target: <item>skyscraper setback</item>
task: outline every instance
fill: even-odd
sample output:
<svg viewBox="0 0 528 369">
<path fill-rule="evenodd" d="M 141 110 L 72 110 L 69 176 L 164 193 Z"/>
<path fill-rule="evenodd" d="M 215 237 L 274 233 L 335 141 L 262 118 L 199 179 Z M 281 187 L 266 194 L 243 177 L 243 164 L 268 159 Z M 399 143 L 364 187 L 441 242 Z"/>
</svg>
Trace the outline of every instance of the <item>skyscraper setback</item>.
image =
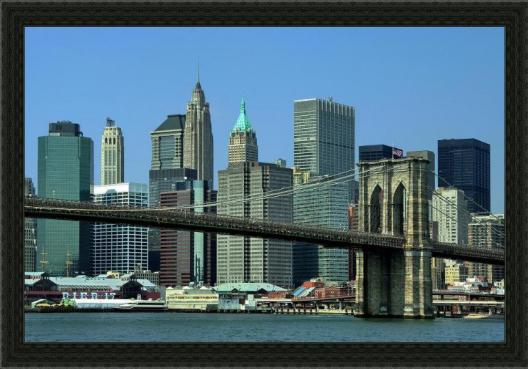
<svg viewBox="0 0 528 369">
<path fill-rule="evenodd" d="M 448 187 L 452 186 L 462 190 L 469 199 L 468 204 L 468 208 L 471 213 L 484 212 L 490 212 L 490 145 L 481 141 L 474 139 L 446 139 L 438 141 L 438 187 Z"/>
<path fill-rule="evenodd" d="M 213 140 L 209 104 L 206 102 L 204 93 L 198 80 L 193 91 L 191 100 L 187 105 L 187 109 L 185 121 L 183 153 L 183 166 L 186 168 L 192 168 L 197 170 L 197 180 L 205 180 L 212 184 L 213 182 Z"/>
<path fill-rule="evenodd" d="M 258 149 L 256 135 L 247 116 L 245 102 L 243 99 L 240 108 L 240 113 L 234 128 L 231 132 L 229 141 L 228 154 L 228 162 L 231 163 L 251 161 L 258 161 Z"/>
<path fill-rule="evenodd" d="M 256 137 L 247 117 L 243 102 L 239 117 L 231 133 L 229 149 L 229 164 L 227 169 L 219 171 L 219 182 L 217 214 L 224 215 L 269 220 L 287 223 L 292 222 L 292 195 L 264 199 L 265 194 L 270 191 L 292 186 L 292 170 L 275 164 L 259 163 L 256 144 Z M 292 242 L 274 239 L 264 239 L 242 236 L 217 235 L 217 282 L 266 282 L 289 288 L 292 284 Z"/>
<path fill-rule="evenodd" d="M 124 182 L 124 138 L 121 129 L 115 125 L 115 122 L 109 118 L 107 118 L 107 123 L 102 135 L 101 144 L 101 184 L 104 185 L 120 183 Z"/>
<path fill-rule="evenodd" d="M 49 136 L 38 137 L 38 196 L 44 198 L 83 201 L 90 201 L 90 193 L 93 182 L 93 142 L 91 138 L 83 137 L 79 124 L 66 121 L 49 124 Z M 76 272 L 90 273 L 90 250 L 91 242 L 90 225 L 86 222 L 81 222 L 45 219 L 38 219 L 37 250 L 37 269 L 46 271 L 53 275 L 65 275 Z M 72 263 L 70 271 L 67 266 L 67 261 Z"/>
</svg>

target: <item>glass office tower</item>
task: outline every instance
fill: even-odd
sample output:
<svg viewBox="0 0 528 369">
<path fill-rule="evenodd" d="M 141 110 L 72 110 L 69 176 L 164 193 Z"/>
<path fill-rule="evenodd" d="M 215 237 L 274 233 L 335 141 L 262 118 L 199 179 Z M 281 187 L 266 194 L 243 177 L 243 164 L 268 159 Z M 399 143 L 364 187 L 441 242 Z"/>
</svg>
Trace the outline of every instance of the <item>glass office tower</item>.
<svg viewBox="0 0 528 369">
<path fill-rule="evenodd" d="M 49 124 L 49 135 L 38 137 L 38 197 L 47 198 L 82 201 L 90 201 L 91 191 L 93 184 L 93 142 L 91 138 L 84 137 L 78 124 L 66 121 Z M 38 219 L 37 250 L 37 270 L 46 271 L 53 275 L 72 275 L 78 273 L 90 273 L 90 252 L 91 242 L 90 225 L 86 222 L 67 221 L 46 219 Z"/>
<path fill-rule="evenodd" d="M 355 159 L 355 112 L 353 107 L 337 103 L 331 100 L 315 99 L 294 100 L 294 167 L 304 170 L 309 170 L 315 175 L 322 175 L 339 173 L 347 170 L 354 169 Z"/>
<path fill-rule="evenodd" d="M 438 187 L 448 187 L 452 186 L 462 190 L 466 196 L 474 201 L 468 200 L 468 208 L 471 213 L 484 212 L 490 212 L 490 145 L 476 139 L 446 139 L 438 141 Z"/>
<path fill-rule="evenodd" d="M 321 99 L 314 98 L 294 101 L 294 169 L 303 173 L 301 183 L 311 177 L 317 177 L 345 172 L 352 174 L 355 167 L 355 112 L 353 107 L 335 102 L 331 99 Z M 315 224 L 331 228 L 347 227 L 348 205 L 353 198 L 354 190 L 353 182 L 349 181 L 343 185 L 321 189 L 321 199 L 325 198 L 325 207 L 328 211 L 319 212 L 313 206 L 309 205 L 318 195 L 312 192 L 296 192 L 294 198 L 294 222 L 311 221 Z M 294 269 L 293 273 L 297 283 L 309 277 L 322 277 L 326 280 L 348 280 L 349 257 L 347 253 L 340 250 L 316 246 L 311 247 L 305 244 L 295 244 L 293 249 Z"/>
</svg>

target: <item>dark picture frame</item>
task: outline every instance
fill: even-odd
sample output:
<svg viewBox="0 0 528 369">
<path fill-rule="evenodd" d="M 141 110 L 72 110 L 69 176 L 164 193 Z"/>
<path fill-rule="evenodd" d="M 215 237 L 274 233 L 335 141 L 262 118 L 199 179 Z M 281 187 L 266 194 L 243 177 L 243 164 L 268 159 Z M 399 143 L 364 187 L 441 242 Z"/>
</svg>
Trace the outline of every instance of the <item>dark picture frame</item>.
<svg viewBox="0 0 528 369">
<path fill-rule="evenodd" d="M 223 367 L 260 366 L 275 367 L 298 366 L 420 366 L 527 366 L 527 337 L 528 255 L 526 251 L 528 235 L 527 211 L 528 149 L 528 3 L 522 1 L 503 3 L 498 1 L 480 2 L 338 2 L 211 2 L 205 3 L 191 2 L 121 3 L 23 2 L 6 0 L 1 3 L 2 41 L 1 185 L 1 259 L 2 366 L 64 366 L 75 367 L 98 366 L 169 366 L 186 367 L 209 366 Z M 246 343 L 242 344 L 204 343 L 24 343 L 23 281 L 24 125 L 24 26 L 135 26 L 149 26 L 367 26 L 488 26 L 505 27 L 505 161 L 506 283 L 505 343 L 427 343 L 339 343 L 335 344 L 307 343 Z"/>
</svg>

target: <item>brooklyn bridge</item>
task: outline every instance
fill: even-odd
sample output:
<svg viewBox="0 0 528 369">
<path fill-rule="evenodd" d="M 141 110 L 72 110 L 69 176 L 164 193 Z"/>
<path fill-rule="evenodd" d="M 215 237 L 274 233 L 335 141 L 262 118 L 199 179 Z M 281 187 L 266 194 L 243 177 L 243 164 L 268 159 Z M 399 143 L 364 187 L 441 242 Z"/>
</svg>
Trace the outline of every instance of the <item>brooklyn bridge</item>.
<svg viewBox="0 0 528 369">
<path fill-rule="evenodd" d="M 419 318 L 433 318 L 431 278 L 431 257 L 504 265 L 504 249 L 470 248 L 466 246 L 432 241 L 429 232 L 429 213 L 428 188 L 432 187 L 427 175 L 427 159 L 407 158 L 398 160 L 385 160 L 374 162 L 359 162 L 359 231 L 355 232 L 304 225 L 288 224 L 248 218 L 241 218 L 194 212 L 188 209 L 136 208 L 42 198 L 26 198 L 24 212 L 27 217 L 130 224 L 148 227 L 154 227 L 281 239 L 307 242 L 335 248 L 351 248 L 356 250 L 356 316 L 387 316 Z"/>
</svg>

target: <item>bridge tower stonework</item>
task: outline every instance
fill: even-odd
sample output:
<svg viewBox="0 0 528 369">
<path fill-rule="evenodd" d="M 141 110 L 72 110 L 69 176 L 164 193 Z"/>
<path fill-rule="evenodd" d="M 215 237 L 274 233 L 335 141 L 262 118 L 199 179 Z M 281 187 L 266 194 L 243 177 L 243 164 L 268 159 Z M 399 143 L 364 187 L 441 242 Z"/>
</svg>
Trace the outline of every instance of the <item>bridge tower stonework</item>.
<svg viewBox="0 0 528 369">
<path fill-rule="evenodd" d="M 431 274 L 431 256 L 432 250 L 429 232 L 428 192 L 426 188 L 433 186 L 427 173 L 428 160 L 420 158 L 403 158 L 364 162 L 359 162 L 359 231 L 401 236 L 405 238 L 404 248 L 391 250 L 365 249 L 356 252 L 356 315 L 361 316 L 378 316 L 418 318 L 433 318 Z"/>
</svg>

